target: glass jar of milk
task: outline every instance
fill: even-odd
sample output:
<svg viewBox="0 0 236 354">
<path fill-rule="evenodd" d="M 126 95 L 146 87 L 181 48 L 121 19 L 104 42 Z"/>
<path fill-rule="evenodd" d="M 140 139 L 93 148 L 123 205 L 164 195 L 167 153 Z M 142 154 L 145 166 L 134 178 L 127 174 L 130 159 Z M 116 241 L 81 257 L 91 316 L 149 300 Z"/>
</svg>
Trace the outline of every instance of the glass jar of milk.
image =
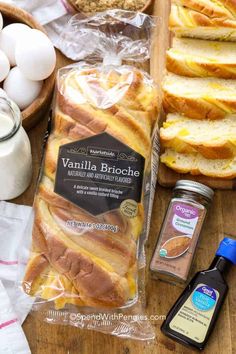
<svg viewBox="0 0 236 354">
<path fill-rule="evenodd" d="M 30 183 L 32 175 L 32 159 L 30 142 L 26 133 L 22 126 L 21 117 L 21 112 L 14 102 L 4 97 L 0 97 L 0 200 L 9 200 L 17 197 L 23 193 L 26 190 Z"/>
</svg>

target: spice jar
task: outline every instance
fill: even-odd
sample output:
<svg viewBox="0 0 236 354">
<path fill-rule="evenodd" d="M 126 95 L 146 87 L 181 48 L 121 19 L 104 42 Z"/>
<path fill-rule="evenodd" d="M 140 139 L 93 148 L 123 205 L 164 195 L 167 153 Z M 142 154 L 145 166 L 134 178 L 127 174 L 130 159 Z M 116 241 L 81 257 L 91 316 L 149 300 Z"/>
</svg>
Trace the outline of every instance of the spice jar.
<svg viewBox="0 0 236 354">
<path fill-rule="evenodd" d="M 156 277 L 172 282 L 185 282 L 188 277 L 201 230 L 207 213 L 207 210 L 212 200 L 214 193 L 212 189 L 200 183 L 188 180 L 181 180 L 177 182 L 173 192 L 173 197 L 169 205 L 162 227 L 157 245 L 151 262 L 150 269 Z"/>
<path fill-rule="evenodd" d="M 24 192 L 30 183 L 32 174 L 32 160 L 30 143 L 27 135 L 22 126 L 21 119 L 21 112 L 14 102 L 2 96 L 0 99 L 0 200 L 7 200 L 15 198 Z"/>
</svg>

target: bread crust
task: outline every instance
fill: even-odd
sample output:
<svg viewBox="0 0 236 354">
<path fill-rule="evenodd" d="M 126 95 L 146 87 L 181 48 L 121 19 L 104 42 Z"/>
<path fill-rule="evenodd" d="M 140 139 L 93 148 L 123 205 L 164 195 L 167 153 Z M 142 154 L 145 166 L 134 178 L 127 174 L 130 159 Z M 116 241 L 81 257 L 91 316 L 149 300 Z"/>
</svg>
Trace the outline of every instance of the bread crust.
<svg viewBox="0 0 236 354">
<path fill-rule="evenodd" d="M 123 233 L 119 231 L 114 235 L 111 231 L 87 230 L 81 230 L 75 233 L 75 231 L 67 225 L 67 221 L 72 217 L 73 217 L 74 222 L 82 220 L 89 223 L 98 223 L 100 220 L 84 212 L 82 209 L 78 208 L 77 213 L 71 215 L 67 210 L 55 207 L 50 207 L 49 209 L 52 216 L 65 234 L 72 240 L 81 247 L 107 261 L 111 264 L 117 274 L 125 276 L 129 269 L 129 267 L 132 267 L 136 260 L 135 254 L 136 248 L 135 242 L 132 240 L 132 236 L 126 233 L 126 240 Z"/>
<path fill-rule="evenodd" d="M 60 309 L 64 307 L 68 302 L 77 306 L 85 306 L 78 294 L 75 290 L 72 283 L 63 275 L 58 273 L 50 268 L 50 265 L 47 259 L 39 253 L 34 253 L 30 261 L 27 266 L 25 277 L 22 285 L 24 290 L 28 295 L 36 297 L 40 297 L 48 301 L 55 301 L 55 309 Z"/>
<path fill-rule="evenodd" d="M 232 12 L 233 12 L 236 17 L 236 0 L 221 0 L 221 3 L 226 7 Z"/>
<path fill-rule="evenodd" d="M 150 135 L 147 134 L 140 123 L 126 111 L 116 105 L 107 110 L 96 110 L 90 105 L 78 105 L 68 99 L 64 95 L 59 94 L 58 101 L 58 107 L 62 113 L 68 115 L 76 121 L 86 126 L 85 127 L 93 131 L 94 133 L 99 134 L 105 131 L 109 133 L 114 136 L 124 135 L 122 141 L 127 144 L 131 136 L 134 144 L 137 140 L 142 141 L 142 145 L 138 144 L 133 145 L 135 150 L 140 151 L 141 155 L 146 157 L 145 152 L 149 151 L 150 147 Z M 118 127 L 122 127 L 122 134 L 114 128 L 114 124 Z M 150 121 L 145 122 L 151 124 L 151 116 Z"/>
<path fill-rule="evenodd" d="M 189 141 L 185 141 L 177 137 L 172 139 L 168 139 L 164 134 L 161 128 L 160 136 L 162 147 L 166 148 L 170 148 L 175 150 L 180 153 L 199 153 L 207 159 L 228 159 L 233 158 L 236 154 L 236 150 L 234 145 L 228 141 L 224 141 L 217 143 L 215 140 L 202 143 L 198 142 Z"/>
<path fill-rule="evenodd" d="M 231 114 L 236 113 L 236 101 L 223 99 L 217 99 L 217 102 L 215 102 L 209 98 L 205 99 L 200 97 L 196 98 L 186 97 L 182 97 L 174 94 L 168 91 L 163 87 L 164 96 L 163 97 L 163 106 L 166 112 L 171 113 L 178 112 L 188 117 L 199 119 L 219 119 L 224 118 L 227 114 Z"/>
<path fill-rule="evenodd" d="M 48 268 L 49 264 L 45 256 L 39 253 L 33 253 L 27 265 L 27 266 L 22 286 L 25 292 L 29 295 L 34 296 L 41 283 L 42 279 L 40 279 L 40 275 Z"/>
<path fill-rule="evenodd" d="M 234 19 L 221 17 L 209 17 L 203 13 L 195 11 L 189 8 L 176 5 L 172 4 L 171 9 L 169 20 L 169 25 L 170 29 L 175 31 L 176 29 L 180 29 L 186 27 L 186 28 L 203 27 L 208 27 L 217 28 L 221 27 L 231 29 L 236 29 L 236 22 Z"/>
<path fill-rule="evenodd" d="M 80 209 L 72 203 L 57 194 L 53 190 L 53 181 L 46 177 L 44 177 L 39 185 L 38 190 L 38 197 L 44 200 L 53 207 L 61 208 L 64 210 L 66 210 L 72 214 L 77 214 Z M 126 233 L 130 234 L 130 220 L 125 219 L 118 210 L 112 210 L 111 212 L 107 213 L 101 215 L 96 217 L 96 222 L 102 222 L 111 223 L 115 222 L 119 228 L 120 232 L 121 232 L 120 237 L 124 232 L 124 240 L 127 240 L 127 236 Z M 141 210 L 140 210 L 136 218 L 134 218 L 136 225 L 139 219 L 143 220 L 143 214 Z M 131 233 L 135 231 L 133 229 Z"/>
<path fill-rule="evenodd" d="M 216 172 L 208 171 L 201 169 L 199 165 L 197 160 L 202 156 L 198 154 L 192 155 L 195 156 L 195 157 L 193 165 L 187 167 L 182 167 L 177 164 L 173 162 L 169 162 L 168 159 L 166 161 L 166 157 L 164 152 L 160 157 L 161 163 L 165 164 L 168 168 L 169 168 L 180 174 L 185 174 L 189 173 L 194 176 L 197 175 L 202 175 L 213 178 L 218 178 L 228 180 L 236 178 L 236 168 L 235 171 L 230 171 L 224 170 L 224 173 L 218 173 Z M 229 160 L 224 160 L 227 161 Z"/>
<path fill-rule="evenodd" d="M 178 75 L 190 77 L 215 77 L 227 79 L 236 79 L 236 63 L 230 63 L 208 62 L 200 62 L 196 59 L 193 63 L 195 68 L 191 68 L 188 61 L 184 56 L 180 57 L 172 56 L 171 52 L 167 52 L 167 57 L 166 66 L 167 70 Z"/>
<path fill-rule="evenodd" d="M 209 17 L 205 14 L 197 11 L 192 10 L 191 8 L 178 5 L 172 3 L 171 7 L 171 11 L 169 19 L 169 26 L 170 30 L 174 32 L 176 36 L 185 37 L 204 39 L 218 40 L 227 41 L 236 41 L 236 18 L 224 17 Z M 231 14 L 233 12 L 230 10 Z M 198 5 L 200 5 L 200 1 Z"/>
<path fill-rule="evenodd" d="M 236 42 L 236 29 L 231 29 L 223 27 L 204 27 L 196 26 L 198 27 L 190 28 L 184 27 L 174 28 L 172 29 L 177 37 L 184 37 L 201 39 L 210 40 L 216 40 L 232 42 Z"/>
<path fill-rule="evenodd" d="M 196 11 L 197 11 L 211 18 L 229 18 L 234 19 L 236 16 L 236 1 L 234 0 L 221 0 L 221 6 L 217 6 L 214 2 L 206 0 L 202 1 L 203 0 L 173 0 L 174 5 L 175 4 L 184 6 Z"/>
<path fill-rule="evenodd" d="M 65 136 L 70 139 L 73 140 L 83 139 L 87 137 L 93 136 L 97 133 L 95 131 L 78 122 L 77 122 L 69 116 L 65 114 L 64 114 L 58 109 L 56 109 L 55 116 L 58 118 L 54 120 L 54 125 L 55 135 L 60 136 Z"/>
<path fill-rule="evenodd" d="M 36 217 L 35 222 L 41 233 L 46 237 L 47 243 L 47 251 L 46 256 L 52 266 L 60 273 L 66 275 L 80 295 L 83 302 L 90 306 L 120 307 L 128 300 L 129 292 L 127 280 L 116 274 L 112 269 L 108 270 L 94 262 L 78 247 L 69 245 L 69 241 L 55 224 L 48 210 L 47 204 L 39 199 L 35 202 Z"/>
<path fill-rule="evenodd" d="M 227 173 L 223 176 L 224 175 L 219 175 L 216 173 L 204 173 L 197 168 L 193 170 L 179 168 L 178 166 L 171 166 L 167 164 L 166 164 L 169 168 L 180 174 L 186 174 L 190 173 L 191 175 L 196 176 L 202 175 L 213 178 L 219 178 L 225 180 L 230 180 L 236 178 L 236 172 L 231 172 Z M 163 160 L 162 162 L 164 163 Z"/>
</svg>

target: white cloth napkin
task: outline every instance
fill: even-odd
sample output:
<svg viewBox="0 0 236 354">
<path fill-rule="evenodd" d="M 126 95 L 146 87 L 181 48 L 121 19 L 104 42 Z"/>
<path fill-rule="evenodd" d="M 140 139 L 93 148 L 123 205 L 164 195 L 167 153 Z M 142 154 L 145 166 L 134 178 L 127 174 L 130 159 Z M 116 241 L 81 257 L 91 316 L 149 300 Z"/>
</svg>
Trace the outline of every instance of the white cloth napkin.
<svg viewBox="0 0 236 354">
<path fill-rule="evenodd" d="M 34 299 L 24 293 L 17 285 L 18 275 L 20 271 L 19 260 L 29 250 L 26 250 L 31 234 L 31 228 L 33 217 L 33 211 L 31 207 L 1 201 L 0 204 L 0 353 L 23 354 L 31 353 L 27 341 L 22 330 L 21 325 L 31 309 Z"/>
<path fill-rule="evenodd" d="M 22 238 L 28 224 L 30 216 L 32 212 L 32 208 L 27 206 L 18 205 L 2 201 L 0 204 L 0 264 L 0 279 L 3 280 L 16 281 L 16 277 L 18 266 L 18 254 Z"/>
<path fill-rule="evenodd" d="M 19 322 L 18 317 L 13 308 L 9 296 L 0 280 L 0 354 L 30 354 L 31 352 L 28 343 L 21 326 Z"/>
</svg>

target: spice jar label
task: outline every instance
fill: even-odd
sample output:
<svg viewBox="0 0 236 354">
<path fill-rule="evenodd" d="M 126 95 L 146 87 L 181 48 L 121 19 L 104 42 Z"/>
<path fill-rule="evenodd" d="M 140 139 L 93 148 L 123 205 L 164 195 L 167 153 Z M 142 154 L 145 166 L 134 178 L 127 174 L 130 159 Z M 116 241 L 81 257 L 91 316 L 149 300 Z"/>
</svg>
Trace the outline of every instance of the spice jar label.
<svg viewBox="0 0 236 354">
<path fill-rule="evenodd" d="M 184 203 L 176 200 L 171 202 L 167 214 L 162 230 L 160 238 L 151 263 L 151 269 L 163 273 L 167 273 L 175 276 L 185 281 L 187 278 L 192 261 L 193 255 L 197 244 L 198 238 L 205 216 L 206 212 L 205 208 L 197 207 L 189 203 Z"/>
<path fill-rule="evenodd" d="M 181 203 L 177 203 L 173 205 L 173 209 L 174 213 L 172 221 L 172 226 L 178 231 L 182 233 L 187 234 L 192 236 L 196 227 L 198 220 L 198 209 L 190 206 L 186 206 L 185 204 Z"/>
</svg>

